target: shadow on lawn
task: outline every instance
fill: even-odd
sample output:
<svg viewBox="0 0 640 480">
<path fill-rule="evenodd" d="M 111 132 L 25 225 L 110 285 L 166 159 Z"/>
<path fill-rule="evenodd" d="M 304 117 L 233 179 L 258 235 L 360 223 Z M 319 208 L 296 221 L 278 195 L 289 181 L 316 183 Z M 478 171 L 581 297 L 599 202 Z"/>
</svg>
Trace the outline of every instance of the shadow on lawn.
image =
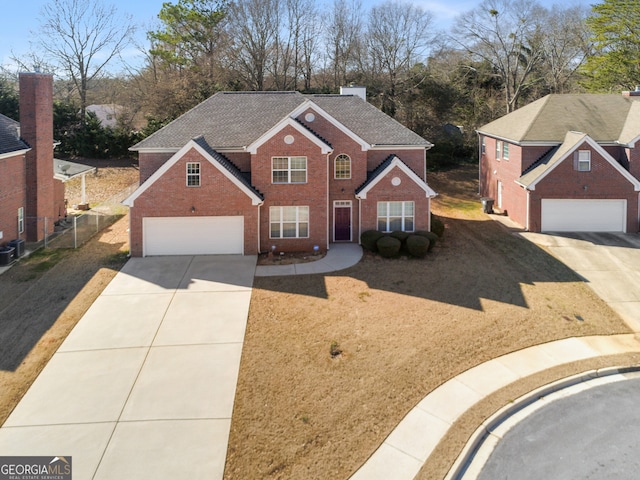
<svg viewBox="0 0 640 480">
<path fill-rule="evenodd" d="M 0 290 L 3 295 L 12 295 L 0 303 L 0 371 L 15 371 L 35 346 L 42 340 L 46 334 L 89 281 L 103 268 L 120 268 L 126 259 L 120 250 L 125 243 L 104 243 L 95 238 L 78 250 L 62 250 L 63 253 L 54 265 L 44 268 L 39 260 L 25 258 L 0 277 Z M 68 313 L 79 317 L 68 320 L 74 324 L 84 311 Z M 39 253 L 33 257 L 46 257 L 46 254 Z M 61 252 L 61 250 L 48 250 L 52 252 Z M 102 233 L 109 231 L 110 225 Z M 90 299 L 86 308 L 92 303 Z"/>
<path fill-rule="evenodd" d="M 512 233 L 499 223 L 489 220 L 480 221 L 444 218 L 446 229 L 444 237 L 425 259 L 385 259 L 369 254 L 358 264 L 350 269 L 326 276 L 346 276 L 362 281 L 373 289 L 413 296 L 478 310 L 482 309 L 482 298 L 527 308 L 527 301 L 520 286 L 544 282 L 577 282 L 581 280 L 574 272 L 538 246 Z M 267 278 L 255 278 L 254 287 L 287 293 L 328 298 L 324 275 Z"/>
</svg>

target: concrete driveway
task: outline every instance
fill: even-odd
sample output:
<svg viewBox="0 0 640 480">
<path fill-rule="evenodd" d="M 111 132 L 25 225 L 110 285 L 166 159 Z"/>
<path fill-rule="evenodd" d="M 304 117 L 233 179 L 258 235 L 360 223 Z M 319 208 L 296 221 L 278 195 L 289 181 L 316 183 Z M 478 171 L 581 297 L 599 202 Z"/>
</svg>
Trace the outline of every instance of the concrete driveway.
<svg viewBox="0 0 640 480">
<path fill-rule="evenodd" d="M 235 392 L 256 264 L 256 256 L 182 256 L 131 259 L 111 282 L 69 335 L 0 430 L 0 452 L 4 455 L 72 456 L 73 476 L 79 479 L 220 479 L 223 474 Z"/>
<path fill-rule="evenodd" d="M 521 232 L 522 236 L 535 243 L 546 248 L 557 258 L 582 277 L 598 296 L 608 303 L 635 332 L 640 331 L 640 234 L 596 233 L 541 234 L 526 232 Z"/>
</svg>

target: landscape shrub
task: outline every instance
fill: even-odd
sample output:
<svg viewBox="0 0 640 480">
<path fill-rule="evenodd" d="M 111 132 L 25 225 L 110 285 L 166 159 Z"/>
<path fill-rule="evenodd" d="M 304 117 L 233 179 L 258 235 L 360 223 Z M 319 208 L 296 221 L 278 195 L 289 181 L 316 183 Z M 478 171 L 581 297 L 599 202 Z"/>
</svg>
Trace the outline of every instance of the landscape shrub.
<svg viewBox="0 0 640 480">
<path fill-rule="evenodd" d="M 431 212 L 431 231 L 437 235 L 438 237 L 442 237 L 444 233 L 445 227 L 443 222 L 432 214 Z"/>
<path fill-rule="evenodd" d="M 397 239 L 401 242 L 401 251 L 400 249 L 401 254 L 409 254 L 409 253 L 406 246 L 406 241 L 410 234 L 410 233 L 402 231 L 394 231 L 389 234 L 389 236 L 390 236 Z"/>
<path fill-rule="evenodd" d="M 411 235 L 407 238 L 406 243 L 407 249 L 410 255 L 419 258 L 424 258 L 429 250 L 430 242 L 428 238 L 424 236 L 418 235 Z"/>
<path fill-rule="evenodd" d="M 361 233 L 361 244 L 363 248 L 372 252 L 376 252 L 377 250 L 376 242 L 385 235 L 384 233 L 376 230 L 369 230 Z"/>
<path fill-rule="evenodd" d="M 402 242 L 396 238 L 389 236 L 385 235 L 380 238 L 376 243 L 377 248 L 378 252 L 382 257 L 389 258 L 397 257 L 399 254 L 402 246 Z"/>
<path fill-rule="evenodd" d="M 427 238 L 430 242 L 428 251 L 431 251 L 437 242 L 439 238 L 434 232 L 432 232 L 421 230 L 422 231 L 417 231 L 413 234 Z"/>
</svg>

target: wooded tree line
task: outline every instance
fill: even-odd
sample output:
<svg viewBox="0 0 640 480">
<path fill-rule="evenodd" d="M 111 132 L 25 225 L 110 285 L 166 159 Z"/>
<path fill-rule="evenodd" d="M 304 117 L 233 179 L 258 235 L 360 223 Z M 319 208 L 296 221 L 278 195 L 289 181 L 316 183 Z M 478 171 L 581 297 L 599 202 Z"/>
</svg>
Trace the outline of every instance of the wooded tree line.
<svg viewBox="0 0 640 480">
<path fill-rule="evenodd" d="M 605 0 L 591 7 L 558 5 L 547 9 L 535 0 L 484 0 L 476 7 L 459 15 L 448 32 L 440 29 L 432 14 L 411 3 L 387 0 L 365 9 L 359 0 L 334 1 L 322 7 L 312 0 L 186 0 L 163 3 L 156 26 L 148 32 L 144 64 L 125 74 L 106 76 L 107 63 L 117 57 L 127 45 L 134 29 L 132 20 L 93 0 L 52 0 L 42 15 L 47 34 L 35 40 L 40 49 L 28 60 L 42 69 L 59 71 L 60 103 L 77 105 L 79 113 L 90 103 L 118 103 L 128 108 L 128 115 L 120 121 L 126 132 L 150 122 L 141 136 L 169 121 L 220 90 L 297 90 L 307 93 L 337 93 L 340 86 L 354 84 L 367 86 L 368 101 L 437 145 L 432 156 L 442 163 L 475 155 L 475 128 L 549 93 L 603 92 L 633 89 L 640 80 L 640 0 Z M 444 125 L 462 126 L 462 136 Z M 83 113 L 79 121 L 84 126 L 86 117 Z M 0 93 L 7 91 L 7 79 Z"/>
</svg>

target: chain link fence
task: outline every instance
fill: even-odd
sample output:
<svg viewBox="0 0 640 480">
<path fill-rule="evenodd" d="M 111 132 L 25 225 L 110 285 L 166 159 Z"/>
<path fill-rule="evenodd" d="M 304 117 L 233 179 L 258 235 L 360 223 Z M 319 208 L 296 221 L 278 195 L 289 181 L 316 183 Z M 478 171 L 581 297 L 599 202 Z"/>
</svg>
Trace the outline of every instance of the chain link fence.
<svg viewBox="0 0 640 480">
<path fill-rule="evenodd" d="M 128 213 L 128 207 L 120 203 L 137 189 L 138 184 L 136 183 L 98 205 L 79 215 L 71 215 L 60 221 L 56 222 L 51 233 L 51 219 L 44 219 L 40 224 L 44 230 L 44 241 L 28 243 L 27 249 L 32 251 L 44 246 L 48 248 L 79 248 L 97 233 L 109 226 Z M 27 217 L 27 222 L 35 219 Z"/>
</svg>

